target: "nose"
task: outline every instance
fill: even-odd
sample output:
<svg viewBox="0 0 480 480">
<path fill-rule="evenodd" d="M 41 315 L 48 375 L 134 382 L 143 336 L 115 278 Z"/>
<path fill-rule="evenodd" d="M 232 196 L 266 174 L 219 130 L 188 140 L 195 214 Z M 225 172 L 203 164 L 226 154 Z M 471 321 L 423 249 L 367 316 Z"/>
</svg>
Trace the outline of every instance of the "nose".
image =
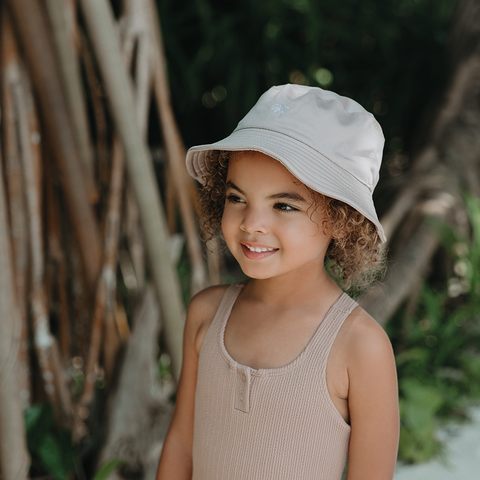
<svg viewBox="0 0 480 480">
<path fill-rule="evenodd" d="M 247 233 L 257 233 L 264 234 L 268 233 L 268 229 L 265 215 L 257 209 L 247 208 L 242 222 L 240 226 L 241 230 Z"/>
</svg>

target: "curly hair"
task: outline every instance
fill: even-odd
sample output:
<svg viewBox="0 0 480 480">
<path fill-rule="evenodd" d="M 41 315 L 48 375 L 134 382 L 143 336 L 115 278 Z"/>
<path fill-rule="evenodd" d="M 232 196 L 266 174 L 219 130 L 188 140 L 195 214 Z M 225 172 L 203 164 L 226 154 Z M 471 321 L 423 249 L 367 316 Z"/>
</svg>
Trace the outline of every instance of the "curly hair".
<svg viewBox="0 0 480 480">
<path fill-rule="evenodd" d="M 326 253 L 326 264 L 332 275 L 344 288 L 354 287 L 356 291 L 362 291 L 378 278 L 385 265 L 385 250 L 382 245 L 375 225 L 368 219 L 349 205 L 341 201 L 325 196 L 307 187 L 312 199 L 312 203 L 310 207 L 311 215 L 317 208 L 323 208 L 327 218 L 322 225 L 323 231 L 331 235 L 332 239 Z M 202 219 L 201 237 L 205 242 L 222 235 L 221 225 L 226 193 L 226 184 L 229 162 L 233 155 L 239 155 L 241 152 L 213 151 L 206 156 L 205 172 L 203 178 L 203 185 L 198 193 Z"/>
</svg>

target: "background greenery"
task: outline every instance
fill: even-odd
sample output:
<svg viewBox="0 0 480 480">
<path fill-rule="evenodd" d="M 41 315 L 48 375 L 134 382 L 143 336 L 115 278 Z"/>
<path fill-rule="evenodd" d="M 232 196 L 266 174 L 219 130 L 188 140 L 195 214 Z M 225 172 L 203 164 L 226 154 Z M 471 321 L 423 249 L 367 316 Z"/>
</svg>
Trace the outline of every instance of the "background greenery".
<svg viewBox="0 0 480 480">
<path fill-rule="evenodd" d="M 216 141 L 229 134 L 262 93 L 272 85 L 288 83 L 300 83 L 327 88 L 352 97 L 377 116 L 386 136 L 385 160 L 376 199 L 380 215 L 387 209 L 392 196 L 391 186 L 398 184 L 397 178 L 406 170 L 423 122 L 444 82 L 447 66 L 445 48 L 454 0 L 233 0 L 226 2 L 218 0 L 163 0 L 157 2 L 163 30 L 174 108 L 186 146 Z"/>
</svg>

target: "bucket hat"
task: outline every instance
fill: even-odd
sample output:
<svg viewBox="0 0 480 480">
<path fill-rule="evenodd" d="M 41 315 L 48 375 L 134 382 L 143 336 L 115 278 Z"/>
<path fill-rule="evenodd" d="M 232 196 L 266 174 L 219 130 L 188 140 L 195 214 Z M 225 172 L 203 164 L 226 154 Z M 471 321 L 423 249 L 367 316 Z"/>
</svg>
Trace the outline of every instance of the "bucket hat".
<svg viewBox="0 0 480 480">
<path fill-rule="evenodd" d="M 231 135 L 215 143 L 191 147 L 188 151 L 186 158 L 187 169 L 191 176 L 202 183 L 205 172 L 205 161 L 210 152 L 217 150 L 230 151 L 248 150 L 261 152 L 279 161 L 299 180 L 313 190 L 348 204 L 374 223 L 381 241 L 386 241 L 384 232 L 376 213 L 372 197 L 373 191 L 378 181 L 384 143 L 384 137 L 380 126 L 373 115 L 352 99 L 321 88 L 287 84 L 270 88 L 239 123 Z"/>
</svg>

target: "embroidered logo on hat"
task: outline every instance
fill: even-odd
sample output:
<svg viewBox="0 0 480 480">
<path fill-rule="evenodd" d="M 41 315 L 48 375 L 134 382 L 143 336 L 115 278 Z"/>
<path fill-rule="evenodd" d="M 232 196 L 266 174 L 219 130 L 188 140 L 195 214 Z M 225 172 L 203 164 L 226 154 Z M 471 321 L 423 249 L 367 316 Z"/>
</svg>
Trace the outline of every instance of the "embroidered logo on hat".
<svg viewBox="0 0 480 480">
<path fill-rule="evenodd" d="M 286 113 L 286 110 L 290 109 L 288 105 L 284 105 L 277 103 L 271 109 L 275 114 L 275 118 L 277 118 Z"/>
</svg>

